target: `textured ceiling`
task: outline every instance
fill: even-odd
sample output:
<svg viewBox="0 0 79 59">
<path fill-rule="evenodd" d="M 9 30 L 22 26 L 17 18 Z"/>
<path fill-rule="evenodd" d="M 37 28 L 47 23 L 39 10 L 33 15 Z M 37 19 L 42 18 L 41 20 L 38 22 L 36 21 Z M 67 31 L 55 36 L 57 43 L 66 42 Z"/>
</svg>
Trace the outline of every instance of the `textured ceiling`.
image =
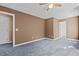
<svg viewBox="0 0 79 59">
<path fill-rule="evenodd" d="M 40 3 L 0 3 L 1 6 L 3 6 L 17 10 L 22 12 L 36 16 L 41 18 L 46 19 L 53 17 L 59 19 L 63 19 L 68 17 L 77 16 L 79 15 L 79 10 L 78 12 L 79 8 L 79 4 L 77 3 L 62 3 L 61 2 L 62 6 L 61 8 L 53 8 L 48 11 L 47 12 L 45 8 L 47 7 L 43 7 L 38 4 Z"/>
</svg>

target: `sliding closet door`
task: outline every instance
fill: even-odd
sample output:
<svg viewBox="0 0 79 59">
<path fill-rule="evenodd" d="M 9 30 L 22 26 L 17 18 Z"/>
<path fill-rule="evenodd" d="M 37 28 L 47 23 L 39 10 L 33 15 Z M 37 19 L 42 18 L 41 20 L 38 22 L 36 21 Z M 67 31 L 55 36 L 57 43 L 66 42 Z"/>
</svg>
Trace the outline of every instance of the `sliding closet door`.
<svg viewBox="0 0 79 59">
<path fill-rule="evenodd" d="M 11 42 L 10 35 L 10 25 L 9 21 L 10 19 L 8 15 L 0 14 L 0 44 L 10 43 Z"/>
</svg>

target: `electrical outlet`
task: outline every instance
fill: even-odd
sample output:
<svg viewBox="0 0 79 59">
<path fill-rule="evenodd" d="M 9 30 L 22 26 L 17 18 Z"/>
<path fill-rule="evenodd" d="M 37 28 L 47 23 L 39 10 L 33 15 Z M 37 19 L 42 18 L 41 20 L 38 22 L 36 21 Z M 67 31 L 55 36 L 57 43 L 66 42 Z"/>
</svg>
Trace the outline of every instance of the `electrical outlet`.
<svg viewBox="0 0 79 59">
<path fill-rule="evenodd" d="M 31 38 L 34 39 L 34 37 Z"/>
</svg>

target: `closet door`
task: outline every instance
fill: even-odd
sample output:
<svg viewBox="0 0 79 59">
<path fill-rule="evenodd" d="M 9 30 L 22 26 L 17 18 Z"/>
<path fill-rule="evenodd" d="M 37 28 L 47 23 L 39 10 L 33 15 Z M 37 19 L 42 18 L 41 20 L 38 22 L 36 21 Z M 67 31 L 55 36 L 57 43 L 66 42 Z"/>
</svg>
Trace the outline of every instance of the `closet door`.
<svg viewBox="0 0 79 59">
<path fill-rule="evenodd" d="M 9 16 L 8 15 L 0 14 L 0 44 L 10 43 L 8 42 L 10 42 L 9 35 L 10 31 L 9 30 Z"/>
</svg>

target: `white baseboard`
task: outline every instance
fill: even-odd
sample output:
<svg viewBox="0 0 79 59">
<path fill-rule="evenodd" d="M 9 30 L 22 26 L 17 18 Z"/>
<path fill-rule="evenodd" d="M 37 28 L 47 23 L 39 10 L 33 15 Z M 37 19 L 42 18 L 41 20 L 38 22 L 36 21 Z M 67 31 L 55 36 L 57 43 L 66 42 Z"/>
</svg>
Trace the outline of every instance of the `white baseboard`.
<svg viewBox="0 0 79 59">
<path fill-rule="evenodd" d="M 26 42 L 19 44 L 14 45 L 13 47 L 21 46 L 22 45 L 27 44 L 38 41 L 46 39 L 47 38 L 39 38 L 41 39 L 37 39 L 27 42 Z"/>
<path fill-rule="evenodd" d="M 57 40 L 61 38 L 62 37 L 58 37 L 53 39 L 49 38 L 45 38 L 47 39 L 52 40 Z"/>
<path fill-rule="evenodd" d="M 57 40 L 63 37 L 58 37 L 53 39 L 49 38 L 45 38 L 47 39 L 52 40 Z M 64 40 L 70 40 L 75 41 L 79 41 L 78 39 L 73 39 L 67 38 Z"/>
<path fill-rule="evenodd" d="M 7 41 L 9 42 L 0 42 L 0 44 L 3 44 L 12 43 L 12 41 Z"/>
<path fill-rule="evenodd" d="M 76 39 L 66 38 L 67 40 L 78 41 L 79 41 L 78 39 Z"/>
<path fill-rule="evenodd" d="M 43 38 L 37 39 L 27 42 L 26 42 L 19 44 L 14 45 L 13 47 L 15 47 L 27 44 L 38 41 L 46 39 L 51 40 L 57 40 L 61 38 L 62 37 L 58 37 L 53 39 L 49 38 Z M 79 40 L 75 39 L 66 38 L 69 40 L 78 41 L 79 41 Z"/>
<path fill-rule="evenodd" d="M 60 36 L 56 38 L 53 39 L 56 40 L 57 40 L 61 38 Z"/>
</svg>

